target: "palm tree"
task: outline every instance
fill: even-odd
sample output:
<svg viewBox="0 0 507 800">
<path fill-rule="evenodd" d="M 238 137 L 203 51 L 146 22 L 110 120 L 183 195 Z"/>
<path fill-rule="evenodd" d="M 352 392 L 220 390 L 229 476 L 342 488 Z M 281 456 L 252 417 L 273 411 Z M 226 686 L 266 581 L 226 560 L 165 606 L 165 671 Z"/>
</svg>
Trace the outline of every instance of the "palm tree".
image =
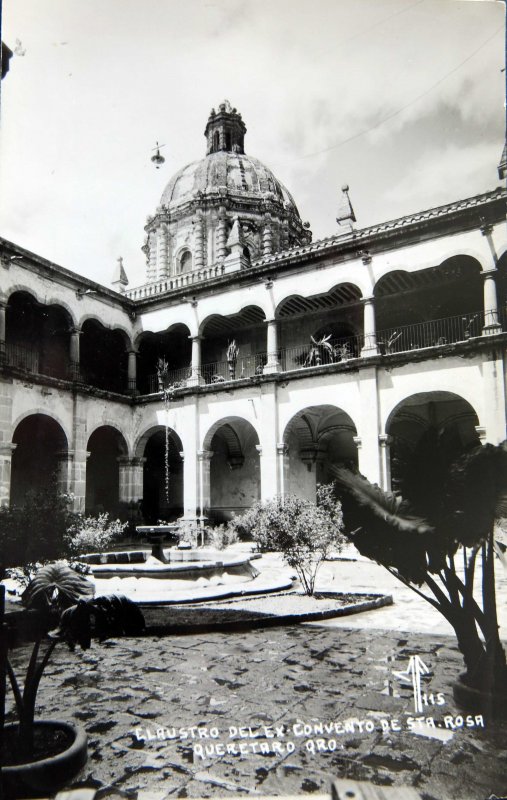
<svg viewBox="0 0 507 800">
<path fill-rule="evenodd" d="M 454 628 L 459 648 L 464 658 L 466 673 L 461 677 L 464 684 L 487 695 L 491 712 L 496 697 L 507 701 L 507 669 L 505 652 L 500 639 L 495 595 L 494 524 L 496 519 L 507 515 L 507 443 L 496 446 L 490 445 L 478 446 L 447 468 L 441 481 L 421 481 L 422 486 L 411 502 L 381 490 L 361 476 L 340 468 L 333 468 L 333 473 L 345 495 L 344 519 L 350 536 L 360 553 L 375 560 L 439 611 Z M 475 580 L 478 569 L 482 569 L 481 581 Z"/>
</svg>

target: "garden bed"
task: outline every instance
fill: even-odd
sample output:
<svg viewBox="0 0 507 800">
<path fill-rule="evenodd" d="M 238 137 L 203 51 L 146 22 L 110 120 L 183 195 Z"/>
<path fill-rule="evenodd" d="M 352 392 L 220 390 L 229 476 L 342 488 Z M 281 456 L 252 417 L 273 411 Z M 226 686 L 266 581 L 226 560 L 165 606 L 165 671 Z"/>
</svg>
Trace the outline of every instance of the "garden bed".
<svg viewBox="0 0 507 800">
<path fill-rule="evenodd" d="M 268 627 L 322 620 L 366 611 L 393 604 L 392 596 L 387 595 L 371 594 L 319 593 L 312 597 L 296 592 L 281 593 L 211 602 L 165 606 L 142 606 L 146 621 L 147 633 L 157 635 L 190 633 L 195 631 Z"/>
</svg>

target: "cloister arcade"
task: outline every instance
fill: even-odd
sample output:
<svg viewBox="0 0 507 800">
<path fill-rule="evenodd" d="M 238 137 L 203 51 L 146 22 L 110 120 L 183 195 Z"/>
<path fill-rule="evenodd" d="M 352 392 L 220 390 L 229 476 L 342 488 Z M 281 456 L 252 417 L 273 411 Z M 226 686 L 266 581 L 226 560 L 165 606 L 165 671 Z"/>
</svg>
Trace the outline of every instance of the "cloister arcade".
<svg viewBox="0 0 507 800">
<path fill-rule="evenodd" d="M 234 312 L 207 314 L 193 331 L 187 322 L 174 321 L 164 330 L 146 329 L 131 337 L 125 329 L 107 327 L 99 317 L 88 315 L 76 321 L 68 308 L 57 303 L 45 304 L 25 289 L 13 290 L 5 305 L 5 355 L 7 362 L 18 369 L 84 384 L 114 393 L 149 395 L 161 390 L 157 367 L 164 361 L 167 382 L 180 386 L 205 385 L 277 372 L 287 372 L 344 361 L 362 356 L 383 355 L 460 342 L 503 327 L 507 294 L 507 254 L 497 257 L 494 276 L 472 255 L 455 255 L 432 267 L 385 270 L 374 283 L 370 296 L 365 294 L 364 282 L 338 282 L 323 293 L 293 294 L 294 282 L 286 280 L 268 302 L 264 285 L 254 291 L 259 303 L 247 303 Z M 232 341 L 237 351 L 232 358 L 228 348 Z"/>
</svg>

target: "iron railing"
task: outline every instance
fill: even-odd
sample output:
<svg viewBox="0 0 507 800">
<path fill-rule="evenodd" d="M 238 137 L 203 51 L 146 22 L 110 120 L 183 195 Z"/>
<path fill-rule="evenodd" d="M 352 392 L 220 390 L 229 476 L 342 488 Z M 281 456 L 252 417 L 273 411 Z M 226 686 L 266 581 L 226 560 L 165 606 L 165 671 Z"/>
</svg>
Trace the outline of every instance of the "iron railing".
<svg viewBox="0 0 507 800">
<path fill-rule="evenodd" d="M 462 315 L 407 325 L 403 325 L 379 331 L 376 336 L 379 353 L 384 355 L 462 342 L 481 335 L 486 321 L 489 325 L 496 317 L 490 312 L 479 311 Z"/>
</svg>

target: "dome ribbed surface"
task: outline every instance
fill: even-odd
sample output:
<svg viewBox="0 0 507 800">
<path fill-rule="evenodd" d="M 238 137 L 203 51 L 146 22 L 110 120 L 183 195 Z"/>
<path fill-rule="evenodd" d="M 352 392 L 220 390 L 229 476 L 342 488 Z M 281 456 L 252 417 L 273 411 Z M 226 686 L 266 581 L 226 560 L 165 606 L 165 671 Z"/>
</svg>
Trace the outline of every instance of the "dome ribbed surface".
<svg viewBox="0 0 507 800">
<path fill-rule="evenodd" d="M 288 191 L 266 166 L 256 159 L 243 154 L 228 152 L 219 152 L 208 155 L 203 159 L 189 164 L 177 172 L 168 183 L 162 195 L 161 204 L 170 208 L 175 208 L 195 198 L 198 192 L 211 196 L 219 192 L 256 199 L 275 198 L 290 205 L 297 215 L 298 212 L 294 200 Z"/>
</svg>

